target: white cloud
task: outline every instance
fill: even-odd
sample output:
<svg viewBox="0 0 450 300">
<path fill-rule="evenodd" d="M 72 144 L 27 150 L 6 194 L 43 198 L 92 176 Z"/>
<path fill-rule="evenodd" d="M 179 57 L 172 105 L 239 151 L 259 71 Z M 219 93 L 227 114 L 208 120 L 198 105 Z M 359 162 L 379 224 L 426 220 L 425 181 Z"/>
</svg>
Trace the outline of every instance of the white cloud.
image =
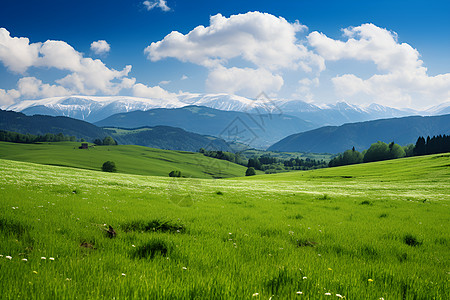
<svg viewBox="0 0 450 300">
<path fill-rule="evenodd" d="M 298 81 L 299 86 L 297 87 L 296 91 L 297 92 L 292 95 L 294 98 L 299 98 L 303 100 L 303 101 L 312 102 L 314 99 L 314 95 L 312 91 L 312 88 L 317 88 L 319 85 L 319 78 L 315 77 L 317 78 L 310 79 L 308 78 L 304 78 Z"/>
<path fill-rule="evenodd" d="M 4 28 L 0 28 L 0 61 L 10 70 L 17 73 L 22 73 L 26 71 L 29 67 L 35 64 L 38 58 L 40 43 L 30 44 L 28 38 L 21 37 L 21 38 L 14 37 L 14 38 L 11 37 L 9 32 Z"/>
<path fill-rule="evenodd" d="M 171 81 L 169 80 L 162 80 L 164 81 L 160 81 L 159 84 L 162 85 L 166 85 L 171 83 Z"/>
<path fill-rule="evenodd" d="M 54 68 L 71 72 L 66 76 L 56 81 L 57 85 L 43 84 L 39 79 L 31 80 L 32 77 L 26 77 L 19 80 L 18 84 L 21 95 L 26 97 L 55 96 L 66 95 L 70 92 L 80 94 L 94 94 L 99 93 L 111 95 L 117 94 L 124 87 L 123 83 L 131 70 L 130 64 L 120 71 L 108 68 L 101 60 L 85 57 L 68 44 L 62 41 L 49 40 L 44 43 L 36 43 L 30 44 L 28 38 L 19 38 L 11 37 L 8 31 L 4 28 L 0 28 L 0 61 L 10 70 L 14 72 L 24 73 L 30 67 L 37 67 Z"/>
<path fill-rule="evenodd" d="M 90 48 L 94 53 L 99 55 L 108 53 L 109 52 L 111 48 L 109 44 L 104 40 L 98 40 L 100 41 L 96 41 L 92 42 Z"/>
<path fill-rule="evenodd" d="M 20 96 L 25 97 L 33 98 L 42 97 L 49 97 L 69 95 L 72 93 L 63 87 L 55 85 L 45 84 L 40 80 L 34 77 L 23 77 L 17 82 L 18 89 Z"/>
<path fill-rule="evenodd" d="M 283 68 L 307 68 L 315 67 L 320 69 L 324 66 L 320 61 L 320 57 L 307 50 L 304 46 L 299 44 L 295 34 L 308 28 L 298 22 L 290 23 L 281 17 L 276 17 L 270 14 L 257 12 L 249 12 L 245 14 L 233 15 L 227 18 L 219 14 L 210 17 L 210 23 L 209 27 L 198 26 L 185 35 L 175 31 L 166 36 L 163 40 L 153 43 L 144 50 L 150 60 L 155 61 L 170 57 L 186 62 L 190 62 L 207 67 L 215 67 L 226 64 L 230 59 L 239 58 L 251 63 L 258 67 L 273 70 Z"/>
<path fill-rule="evenodd" d="M 185 80 L 189 78 L 188 76 L 184 75 L 183 74 L 180 80 Z"/>
<path fill-rule="evenodd" d="M 228 18 L 218 14 L 210 17 L 210 23 L 208 27 L 198 26 L 185 35 L 175 30 L 160 41 L 151 43 L 144 51 L 150 61 L 157 61 L 167 58 L 174 58 L 184 62 L 188 62 L 203 66 L 210 70 L 206 84 L 208 91 L 238 93 L 255 97 L 260 91 L 278 91 L 284 83 L 280 70 L 286 69 L 295 70 L 300 69 L 306 72 L 321 72 L 324 68 L 324 62 L 323 58 L 309 50 L 297 39 L 296 34 L 307 30 L 307 26 L 301 25 L 298 21 L 291 23 L 281 17 L 277 17 L 267 13 L 253 12 L 243 14 L 233 15 Z M 228 65 L 235 60 L 240 60 L 253 67 L 238 68 Z"/>
<path fill-rule="evenodd" d="M 137 97 L 149 98 L 164 99 L 172 99 L 176 98 L 176 94 L 171 93 L 160 87 L 161 86 L 150 87 L 140 83 L 133 85 L 133 95 Z"/>
<path fill-rule="evenodd" d="M 211 71 L 206 82 L 207 90 L 211 92 L 225 92 L 231 94 L 239 94 L 247 97 L 254 98 L 262 92 L 269 93 L 279 91 L 284 82 L 282 77 L 279 75 L 274 75 L 270 72 L 264 69 L 239 68 L 233 67 L 228 69 L 222 66 L 219 66 Z"/>
<path fill-rule="evenodd" d="M 319 54 L 327 60 L 334 61 L 344 59 L 354 59 L 362 61 L 371 61 L 375 63 L 379 70 L 386 71 L 427 71 L 422 66 L 423 62 L 419 58 L 419 52 L 408 44 L 404 43 L 398 43 L 397 38 L 397 34 L 382 28 L 378 27 L 373 24 L 364 24 L 360 26 L 343 29 L 344 37 L 348 38 L 346 42 L 336 40 L 329 38 L 322 33 L 314 32 L 310 33 L 308 37 L 309 44 L 316 49 Z"/>
<path fill-rule="evenodd" d="M 7 91 L 3 89 L 0 89 L 0 108 L 5 108 L 10 105 L 14 103 L 16 99 L 20 97 L 20 93 L 17 90 L 13 89 Z"/>
<path fill-rule="evenodd" d="M 169 8 L 166 0 L 157 0 L 155 1 L 144 1 L 143 4 L 146 8 L 149 11 L 155 8 L 159 8 L 163 11 L 166 12 L 171 10 L 170 6 Z"/>
<path fill-rule="evenodd" d="M 420 108 L 450 100 L 450 73 L 433 76 L 429 76 L 418 51 L 406 43 L 399 43 L 396 33 L 384 29 L 371 24 L 364 24 L 360 26 L 343 29 L 345 41 L 335 40 L 328 37 L 322 33 L 314 32 L 308 35 L 308 42 L 325 60 L 334 61 L 345 59 L 353 59 L 357 61 L 369 61 L 374 63 L 382 74 L 376 74 L 365 80 L 353 74 L 336 75 L 332 80 L 337 96 L 349 98 L 360 104 L 368 104 L 372 102 L 398 107 L 410 106 Z"/>
</svg>

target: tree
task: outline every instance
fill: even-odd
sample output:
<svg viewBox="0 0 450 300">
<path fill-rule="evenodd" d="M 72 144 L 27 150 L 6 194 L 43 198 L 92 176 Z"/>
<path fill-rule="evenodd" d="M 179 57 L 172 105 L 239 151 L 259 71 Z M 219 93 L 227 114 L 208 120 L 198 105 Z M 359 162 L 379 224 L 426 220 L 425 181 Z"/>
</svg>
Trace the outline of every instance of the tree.
<svg viewBox="0 0 450 300">
<path fill-rule="evenodd" d="M 249 167 L 246 171 L 245 176 L 251 176 L 256 175 L 256 172 L 254 167 Z"/>
<path fill-rule="evenodd" d="M 102 171 L 107 172 L 116 172 L 117 170 L 115 163 L 112 161 L 106 161 L 103 165 L 102 167 Z"/>
<path fill-rule="evenodd" d="M 174 170 L 169 173 L 169 177 L 181 177 L 181 172 L 182 171 Z"/>
<path fill-rule="evenodd" d="M 92 142 L 96 145 L 103 145 L 103 143 L 101 139 L 96 139 Z"/>
<path fill-rule="evenodd" d="M 371 162 L 385 160 L 389 158 L 389 147 L 386 143 L 379 141 L 376 143 L 372 144 L 365 154 L 364 157 L 363 161 L 366 162 Z"/>
<path fill-rule="evenodd" d="M 103 145 L 117 145 L 117 143 L 112 137 L 108 136 L 104 138 L 102 142 Z"/>
</svg>

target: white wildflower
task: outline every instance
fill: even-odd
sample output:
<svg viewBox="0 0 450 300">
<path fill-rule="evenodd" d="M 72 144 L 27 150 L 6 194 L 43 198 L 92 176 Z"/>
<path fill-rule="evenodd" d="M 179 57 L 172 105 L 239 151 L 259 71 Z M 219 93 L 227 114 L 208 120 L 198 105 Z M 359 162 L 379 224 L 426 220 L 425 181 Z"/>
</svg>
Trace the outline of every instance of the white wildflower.
<svg viewBox="0 0 450 300">
<path fill-rule="evenodd" d="M 301 279 L 305 279 L 304 280 L 308 278 L 305 276 Z"/>
<path fill-rule="evenodd" d="M 297 291 L 296 294 L 298 295 L 302 295 L 304 293 L 300 291 Z"/>
<path fill-rule="evenodd" d="M 29 261 L 25 258 L 23 258 L 22 261 L 26 262 Z"/>
<path fill-rule="evenodd" d="M 56 258 L 50 257 L 49 260 L 54 261 L 55 259 Z"/>
<path fill-rule="evenodd" d="M 325 294 L 325 295 L 330 296 L 332 294 L 328 292 L 326 293 Z"/>
<path fill-rule="evenodd" d="M 6 256 L 7 259 L 11 260 L 13 258 L 10 256 Z"/>
<path fill-rule="evenodd" d="M 255 297 L 259 295 L 259 293 L 255 293 L 251 296 Z"/>
<path fill-rule="evenodd" d="M 123 276 L 126 276 L 126 274 L 124 273 L 120 274 Z"/>
<path fill-rule="evenodd" d="M 41 260 L 46 260 L 46 257 L 41 257 Z"/>
</svg>

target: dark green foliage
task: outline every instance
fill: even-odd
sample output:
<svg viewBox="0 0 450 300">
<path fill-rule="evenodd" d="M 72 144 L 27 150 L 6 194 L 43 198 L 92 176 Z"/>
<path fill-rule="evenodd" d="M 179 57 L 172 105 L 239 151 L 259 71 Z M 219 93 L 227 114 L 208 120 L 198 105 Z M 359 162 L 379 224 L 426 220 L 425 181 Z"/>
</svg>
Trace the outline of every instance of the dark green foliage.
<svg viewBox="0 0 450 300">
<path fill-rule="evenodd" d="M 331 167 L 346 165 L 356 164 L 364 162 L 363 161 L 363 154 L 355 150 L 354 146 L 351 150 L 347 150 L 342 154 L 334 158 L 329 162 L 328 166 Z"/>
<path fill-rule="evenodd" d="M 411 234 L 406 234 L 403 239 L 404 243 L 410 246 L 418 246 L 422 244 L 422 242 L 419 242 L 416 237 Z"/>
<path fill-rule="evenodd" d="M 112 137 L 108 136 L 104 138 L 102 142 L 103 145 L 117 145 L 117 143 Z"/>
<path fill-rule="evenodd" d="M 102 171 L 107 172 L 116 172 L 117 170 L 115 163 L 112 161 L 106 161 L 102 166 Z"/>
<path fill-rule="evenodd" d="M 28 144 L 40 142 L 57 142 L 72 141 L 76 141 L 76 136 L 66 136 L 61 133 L 55 134 L 48 133 L 44 135 L 23 134 L 9 131 L 0 130 L 0 141 L 10 142 L 17 143 L 24 143 Z"/>
<path fill-rule="evenodd" d="M 172 246 L 167 242 L 160 239 L 153 239 L 144 245 L 137 247 L 133 254 L 131 255 L 135 258 L 140 258 L 138 259 L 148 258 L 152 259 L 156 256 L 159 255 L 164 257 L 168 256 L 171 252 L 172 250 Z"/>
<path fill-rule="evenodd" d="M 4 219 L 6 218 L 0 218 L 0 231 L 4 233 L 4 234 L 8 234 L 17 236 L 21 236 L 27 232 L 27 227 L 23 225 L 19 222 L 14 220 Z"/>
<path fill-rule="evenodd" d="M 130 222 L 122 225 L 122 229 L 127 232 L 131 231 L 146 232 L 167 232 L 176 233 L 174 232 L 180 233 L 185 232 L 185 226 L 174 222 L 169 220 L 164 220 L 157 219 L 148 221 L 139 220 Z"/>
<path fill-rule="evenodd" d="M 249 168 L 251 167 L 257 170 L 261 170 L 261 163 L 258 158 L 254 157 L 256 158 L 250 158 L 248 161 L 247 167 Z"/>
<path fill-rule="evenodd" d="M 256 175 L 256 173 L 255 168 L 251 167 L 249 167 L 246 171 L 245 176 L 251 176 Z"/>
<path fill-rule="evenodd" d="M 181 177 L 181 172 L 182 171 L 174 170 L 169 173 L 169 177 Z"/>
<path fill-rule="evenodd" d="M 218 195 L 223 195 L 223 192 L 219 191 L 215 193 Z"/>
<path fill-rule="evenodd" d="M 431 139 L 428 135 L 426 141 L 424 137 L 419 137 L 416 143 L 414 150 L 414 155 L 422 155 L 442 153 L 450 152 L 450 135 L 444 135 L 433 136 Z"/>
<path fill-rule="evenodd" d="M 392 142 L 389 145 L 383 142 L 379 141 L 376 143 L 372 144 L 365 154 L 363 161 L 366 162 L 370 162 L 401 158 L 406 156 L 405 152 L 402 147 Z"/>
<path fill-rule="evenodd" d="M 100 137 L 102 138 L 107 135 L 104 130 L 87 122 L 66 117 L 56 117 L 41 115 L 26 116 L 22 113 L 0 110 L 0 129 L 7 131 L 11 131 L 27 135 L 27 134 L 44 136 L 46 142 L 62 141 L 62 136 L 72 136 L 90 141 Z M 53 140 L 51 140 L 51 135 L 53 135 Z M 69 139 L 73 140 L 74 138 Z"/>
<path fill-rule="evenodd" d="M 199 151 L 199 152 L 206 156 L 214 158 L 228 161 L 245 166 L 247 165 L 247 163 L 245 159 L 241 158 L 242 157 L 238 153 L 234 153 L 218 150 L 220 151 L 206 150 L 202 147 Z"/>
<path fill-rule="evenodd" d="M 362 201 L 360 204 L 363 205 L 372 205 L 371 201 L 367 200 Z"/>
</svg>

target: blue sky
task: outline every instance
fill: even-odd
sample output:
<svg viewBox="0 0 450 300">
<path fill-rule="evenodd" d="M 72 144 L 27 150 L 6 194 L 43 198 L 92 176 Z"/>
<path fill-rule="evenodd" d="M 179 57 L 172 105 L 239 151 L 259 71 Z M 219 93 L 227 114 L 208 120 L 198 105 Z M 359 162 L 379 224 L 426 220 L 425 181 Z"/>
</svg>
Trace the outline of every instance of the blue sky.
<svg viewBox="0 0 450 300">
<path fill-rule="evenodd" d="M 135 0 L 85 1 L 19 1 L 7 0 L 2 2 L 0 12 L 0 84 L 0 107 L 23 100 L 73 94 L 102 95 L 131 95 L 145 97 L 170 98 L 181 92 L 208 93 L 226 92 L 253 98 L 263 91 L 276 98 L 297 99 L 321 104 L 339 101 L 367 105 L 374 102 L 395 107 L 423 108 L 450 100 L 450 17 L 450 1 L 183 1 L 175 0 L 139 1 Z M 174 30 L 180 34 L 168 36 Z"/>
</svg>

